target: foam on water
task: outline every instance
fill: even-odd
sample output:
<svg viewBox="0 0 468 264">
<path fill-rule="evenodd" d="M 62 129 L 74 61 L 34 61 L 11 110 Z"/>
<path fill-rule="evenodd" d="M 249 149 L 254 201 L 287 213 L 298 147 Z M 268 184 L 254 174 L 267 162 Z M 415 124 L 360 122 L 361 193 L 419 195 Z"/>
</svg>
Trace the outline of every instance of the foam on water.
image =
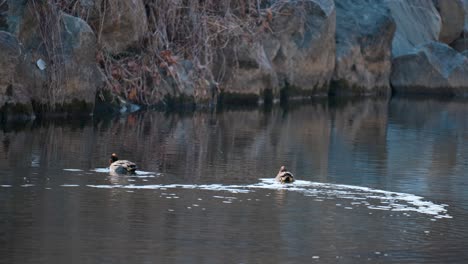
<svg viewBox="0 0 468 264">
<path fill-rule="evenodd" d="M 133 177 L 137 177 L 146 178 L 143 176 L 149 177 L 153 177 L 161 175 L 159 173 L 143 171 L 139 170 L 138 170 L 132 175 L 127 175 Z M 108 167 L 106 168 L 97 168 L 90 171 L 92 171 L 100 173 L 105 173 L 109 174 L 110 172 L 109 168 Z"/>
<path fill-rule="evenodd" d="M 69 168 L 71 169 L 63 169 L 64 171 L 75 172 L 80 172 L 84 171 L 80 169 L 75 169 Z"/>
<path fill-rule="evenodd" d="M 90 171 L 92 171 L 102 173 L 110 173 L 110 171 L 108 167 L 106 168 L 97 168 Z"/>
<path fill-rule="evenodd" d="M 336 184 L 322 183 L 298 180 L 291 184 L 286 185 L 278 183 L 273 179 L 259 179 L 262 181 L 256 184 L 238 185 L 208 184 L 204 185 L 191 184 L 143 185 L 87 185 L 88 187 L 99 188 L 146 189 L 159 189 L 163 190 L 170 189 L 191 189 L 215 191 L 224 191 L 232 193 L 249 193 L 255 191 L 255 189 L 278 190 L 283 190 L 301 193 L 307 196 L 318 198 L 314 201 L 322 201 L 322 199 L 339 199 L 352 200 L 347 209 L 352 207 L 363 206 L 373 210 L 378 210 L 404 212 L 412 211 L 424 214 L 430 215 L 436 218 L 453 218 L 447 213 L 446 204 L 437 204 L 426 200 L 422 197 L 413 194 L 394 192 L 358 186 Z M 228 197 L 218 196 L 225 199 Z"/>
</svg>

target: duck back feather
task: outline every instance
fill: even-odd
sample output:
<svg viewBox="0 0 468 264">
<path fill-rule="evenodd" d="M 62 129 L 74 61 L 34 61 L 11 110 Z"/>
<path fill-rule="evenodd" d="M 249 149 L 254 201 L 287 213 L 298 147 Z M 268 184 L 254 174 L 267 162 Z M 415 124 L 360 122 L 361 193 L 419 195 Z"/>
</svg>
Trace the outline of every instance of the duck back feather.
<svg viewBox="0 0 468 264">
<path fill-rule="evenodd" d="M 126 160 L 119 160 L 116 154 L 114 153 L 113 153 L 110 160 L 110 164 L 109 168 L 111 173 L 122 174 L 134 174 L 137 168 L 136 164 L 133 162 Z"/>
<path fill-rule="evenodd" d="M 294 177 L 292 173 L 286 170 L 285 166 L 282 166 L 279 171 L 275 179 L 277 182 L 282 183 L 293 183 L 294 181 Z"/>
</svg>

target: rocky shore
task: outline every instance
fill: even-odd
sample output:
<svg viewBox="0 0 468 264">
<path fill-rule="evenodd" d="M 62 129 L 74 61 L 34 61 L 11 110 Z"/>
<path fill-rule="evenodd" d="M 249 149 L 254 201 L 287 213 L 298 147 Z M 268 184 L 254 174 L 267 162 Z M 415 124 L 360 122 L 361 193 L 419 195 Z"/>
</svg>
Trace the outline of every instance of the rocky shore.
<svg viewBox="0 0 468 264">
<path fill-rule="evenodd" d="M 254 104 L 317 96 L 388 96 L 393 93 L 414 94 L 430 94 L 463 97 L 468 96 L 468 0 L 418 0 L 406 1 L 384 0 L 238 0 L 235 4 L 220 0 L 183 2 L 174 0 L 56 0 L 50 1 L 28 0 L 7 0 L 0 3 L 0 109 L 1 119 L 30 118 L 42 113 L 75 114 L 89 114 L 95 111 L 132 111 L 141 106 L 169 108 L 182 106 L 195 107 L 214 107 L 219 104 Z"/>
</svg>

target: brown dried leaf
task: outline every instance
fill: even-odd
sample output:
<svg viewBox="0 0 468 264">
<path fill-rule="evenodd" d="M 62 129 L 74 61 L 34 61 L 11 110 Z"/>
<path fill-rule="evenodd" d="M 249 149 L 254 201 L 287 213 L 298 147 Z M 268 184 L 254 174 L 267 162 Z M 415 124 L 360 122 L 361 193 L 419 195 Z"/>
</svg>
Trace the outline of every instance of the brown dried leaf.
<svg viewBox="0 0 468 264">
<path fill-rule="evenodd" d="M 121 70 L 117 68 L 113 68 L 111 72 L 112 77 L 116 79 L 120 79 L 122 76 Z"/>
<path fill-rule="evenodd" d="M 172 56 L 172 52 L 169 50 L 165 50 L 160 52 L 161 56 L 163 59 L 165 61 L 170 65 L 176 64 L 177 62 L 178 57 L 174 56 Z"/>
<path fill-rule="evenodd" d="M 138 97 L 137 96 L 137 89 L 136 87 L 132 87 L 129 92 L 127 97 L 128 99 L 133 101 L 137 101 Z"/>
<path fill-rule="evenodd" d="M 271 8 L 269 8 L 266 10 L 267 14 L 267 21 L 270 22 L 273 20 L 273 14 Z"/>
</svg>

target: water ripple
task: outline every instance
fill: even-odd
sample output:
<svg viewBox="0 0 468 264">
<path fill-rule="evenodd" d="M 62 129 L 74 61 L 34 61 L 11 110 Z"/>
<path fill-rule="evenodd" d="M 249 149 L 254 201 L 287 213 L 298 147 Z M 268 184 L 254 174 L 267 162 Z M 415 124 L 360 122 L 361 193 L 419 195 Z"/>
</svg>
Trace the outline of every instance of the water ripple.
<svg viewBox="0 0 468 264">
<path fill-rule="evenodd" d="M 369 209 L 374 210 L 379 210 L 403 212 L 414 212 L 429 215 L 435 218 L 453 218 L 448 213 L 446 204 L 437 204 L 427 200 L 423 197 L 412 194 L 388 191 L 359 186 L 324 183 L 297 180 L 292 184 L 285 185 L 277 183 L 274 179 L 259 179 L 262 181 L 254 184 L 240 185 L 206 184 L 202 185 L 192 184 L 168 184 L 146 185 L 87 185 L 88 187 L 97 188 L 147 189 L 192 189 L 216 191 L 225 191 L 233 193 L 250 193 L 257 189 L 278 190 L 284 190 L 301 193 L 306 196 L 317 197 L 316 201 L 321 201 L 321 198 L 334 199 L 332 198 L 353 200 L 350 206 L 365 206 Z"/>
</svg>

